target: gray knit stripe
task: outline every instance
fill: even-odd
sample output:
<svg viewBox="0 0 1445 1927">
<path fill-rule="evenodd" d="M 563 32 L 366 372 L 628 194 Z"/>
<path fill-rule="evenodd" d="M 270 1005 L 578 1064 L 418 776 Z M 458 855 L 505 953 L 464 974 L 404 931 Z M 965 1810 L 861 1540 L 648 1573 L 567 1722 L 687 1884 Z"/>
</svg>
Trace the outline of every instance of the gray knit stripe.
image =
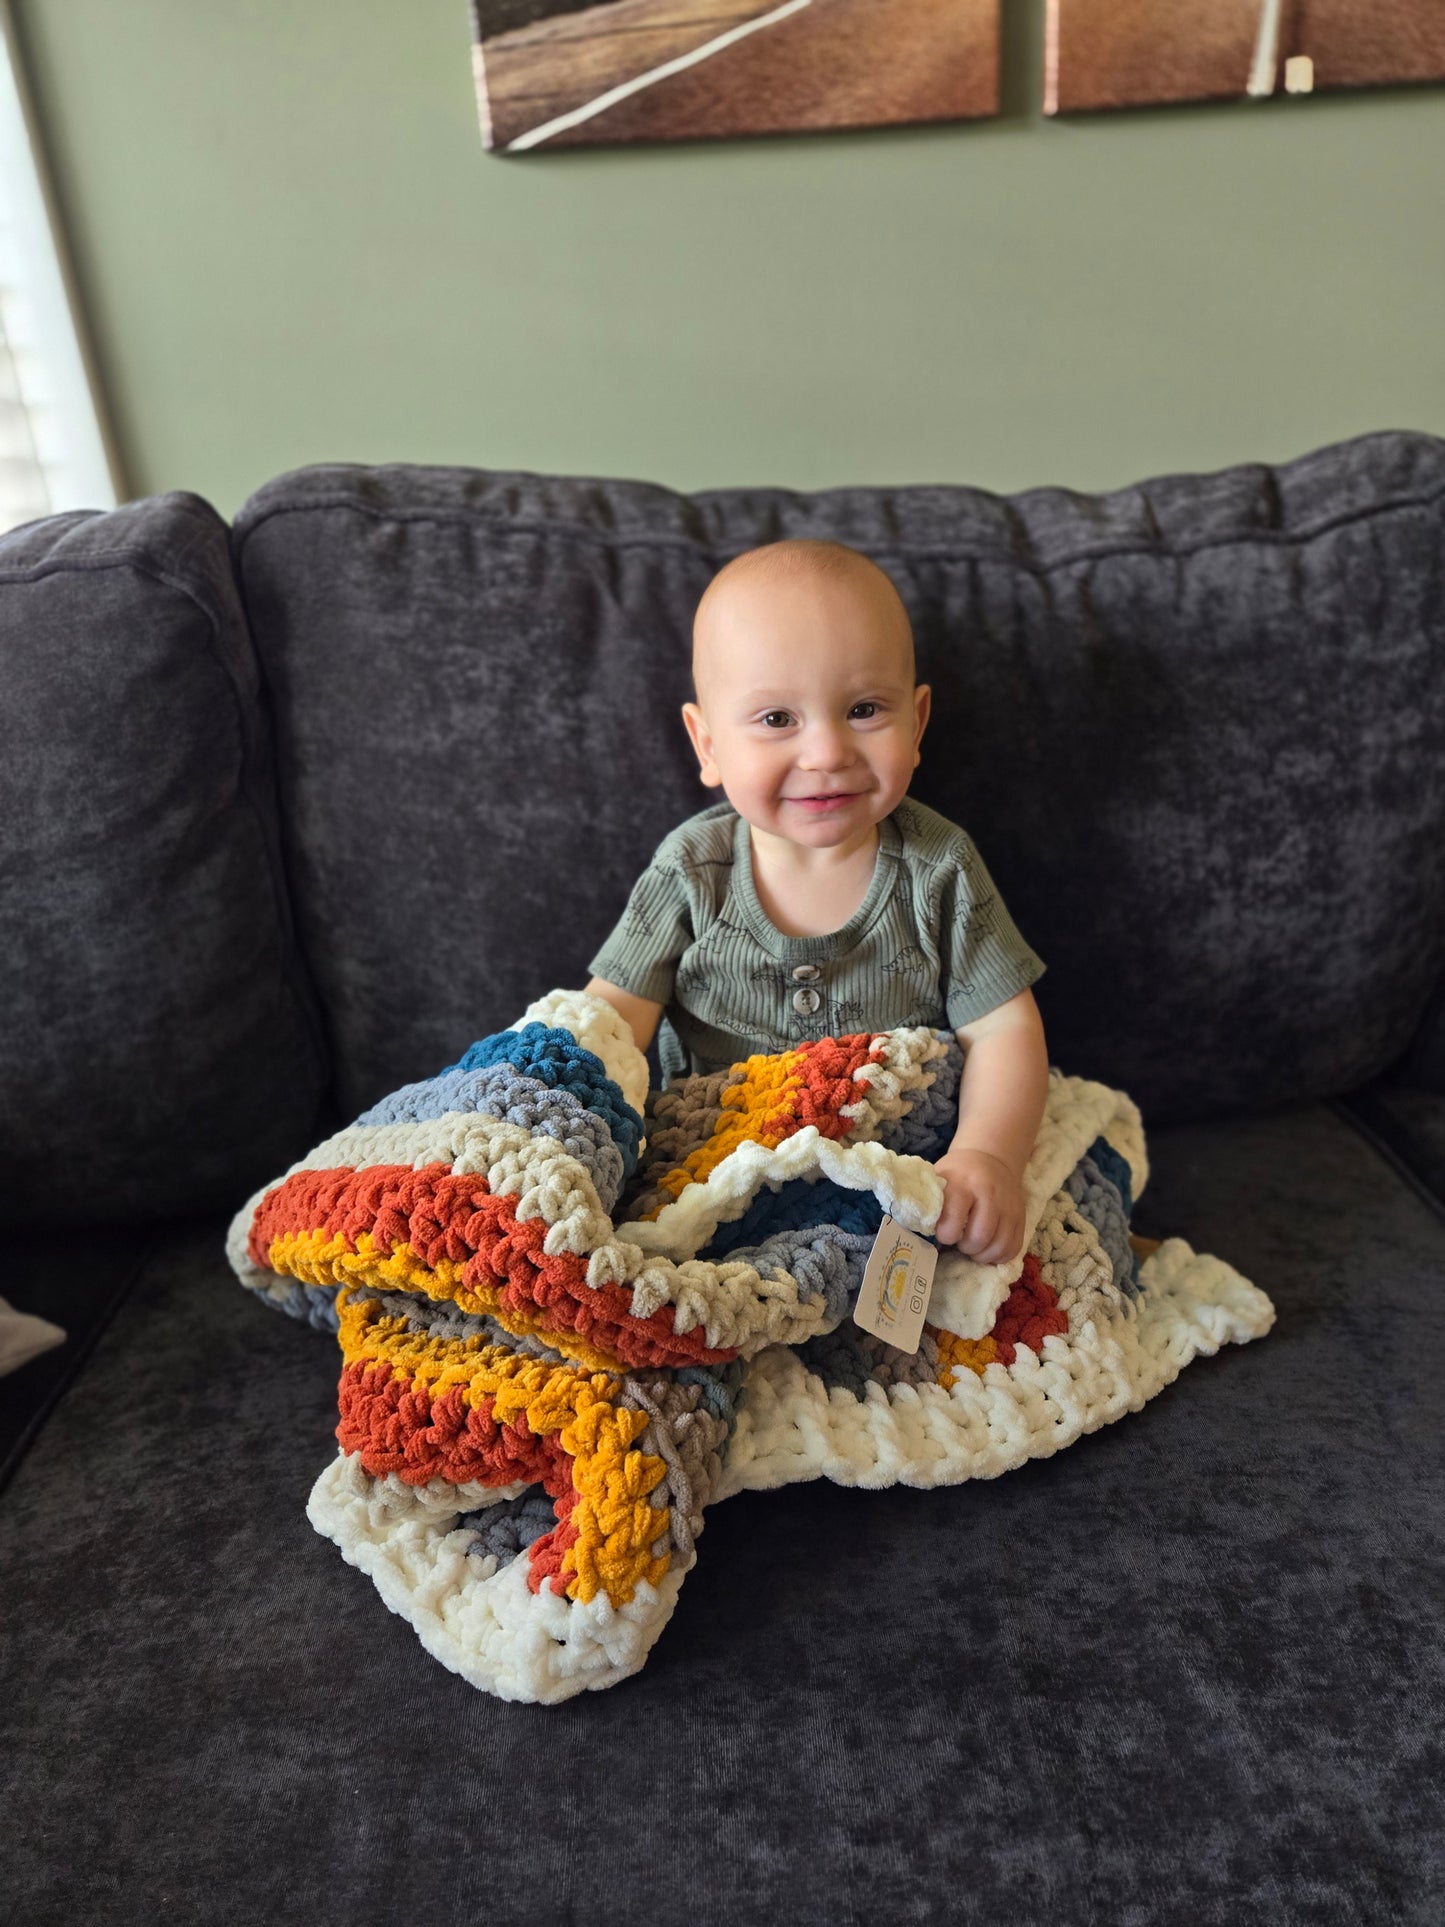
<svg viewBox="0 0 1445 1927">
<path fill-rule="evenodd" d="M 788 937 L 774 928 L 756 898 L 747 825 L 725 801 L 702 811 L 671 831 L 634 887 L 624 914 L 590 965 L 591 975 L 665 1006 L 658 1042 L 663 1077 L 718 1070 L 756 1052 L 782 1051 L 817 1038 L 919 1025 L 954 1031 L 998 1007 L 1042 976 L 1046 967 L 1018 931 L 968 833 L 909 797 L 879 824 L 879 852 L 869 892 L 847 926 L 821 937 Z M 796 1010 L 797 968 L 813 966 L 820 1005 L 814 1014 Z"/>
</svg>

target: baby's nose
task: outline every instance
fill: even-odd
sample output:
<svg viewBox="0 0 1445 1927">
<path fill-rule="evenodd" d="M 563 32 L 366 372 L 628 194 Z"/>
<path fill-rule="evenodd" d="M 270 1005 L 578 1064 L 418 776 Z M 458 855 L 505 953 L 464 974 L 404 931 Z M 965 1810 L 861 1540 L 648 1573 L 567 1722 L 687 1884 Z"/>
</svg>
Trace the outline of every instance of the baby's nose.
<svg viewBox="0 0 1445 1927">
<path fill-rule="evenodd" d="M 853 758 L 853 744 L 847 732 L 833 725 L 821 723 L 813 725 L 807 732 L 801 747 L 800 760 L 805 767 L 824 769 L 846 767 Z"/>
</svg>

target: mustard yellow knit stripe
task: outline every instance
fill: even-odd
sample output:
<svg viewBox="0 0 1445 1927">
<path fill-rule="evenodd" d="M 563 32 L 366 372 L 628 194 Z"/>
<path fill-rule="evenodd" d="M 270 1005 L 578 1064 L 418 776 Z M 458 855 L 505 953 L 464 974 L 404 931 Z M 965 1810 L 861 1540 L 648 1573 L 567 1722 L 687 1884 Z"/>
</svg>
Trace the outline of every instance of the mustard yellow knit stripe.
<svg viewBox="0 0 1445 1927">
<path fill-rule="evenodd" d="M 940 1371 L 938 1384 L 948 1390 L 955 1383 L 955 1373 L 949 1368 L 955 1365 L 964 1367 L 982 1376 L 987 1365 L 995 1361 L 997 1354 L 997 1343 L 991 1336 L 975 1339 L 965 1339 L 943 1328 L 928 1327 L 937 1340 L 940 1363 L 946 1368 Z"/>
<path fill-rule="evenodd" d="M 590 1371 L 625 1370 L 618 1360 L 573 1332 L 551 1327 L 540 1314 L 530 1314 L 501 1306 L 501 1288 L 473 1288 L 462 1283 L 463 1262 L 445 1259 L 432 1268 L 408 1243 L 396 1243 L 388 1255 L 378 1252 L 371 1232 L 362 1232 L 356 1238 L 354 1251 L 345 1236 L 319 1230 L 287 1234 L 271 1241 L 266 1260 L 274 1271 L 314 1285 L 364 1285 L 377 1289 L 418 1292 L 435 1301 L 449 1303 L 468 1313 L 489 1315 L 515 1336 L 534 1336 Z"/>
<path fill-rule="evenodd" d="M 640 1580 L 658 1584 L 669 1568 L 670 1554 L 654 1559 L 649 1547 L 668 1527 L 669 1511 L 649 1505 L 648 1496 L 667 1473 L 663 1459 L 628 1448 L 649 1417 L 598 1403 L 579 1411 L 574 1423 L 562 1431 L 562 1446 L 571 1454 L 573 1483 L 579 1495 L 571 1516 L 579 1535 L 563 1556 L 562 1569 L 575 1575 L 566 1587 L 567 1597 L 586 1602 L 602 1589 L 614 1606 L 630 1601 Z M 642 1419 L 642 1427 L 635 1429 L 620 1421 Z"/>
<path fill-rule="evenodd" d="M 756 1142 L 773 1149 L 792 1132 L 788 1120 L 765 1130 L 766 1121 L 782 1112 L 791 1119 L 794 1095 L 803 1085 L 804 1052 L 800 1050 L 769 1055 L 755 1055 L 746 1060 L 746 1074 L 738 1083 L 723 1088 L 719 1101 L 726 1115 L 719 1120 L 707 1142 L 691 1153 L 681 1165 L 658 1180 L 658 1186 L 674 1201 L 690 1183 L 704 1182 L 719 1163 L 745 1142 Z M 655 1218 L 664 1207 L 660 1206 L 645 1216 Z"/>
<path fill-rule="evenodd" d="M 654 1557 L 649 1548 L 668 1525 L 668 1511 L 651 1506 L 648 1496 L 667 1474 L 664 1459 L 633 1448 L 650 1422 L 649 1413 L 616 1407 L 617 1376 L 559 1366 L 472 1339 L 450 1340 L 408 1330 L 405 1318 L 387 1315 L 373 1299 L 338 1293 L 339 1337 L 345 1363 L 382 1362 L 436 1399 L 458 1388 L 465 1403 L 474 1408 L 491 1398 L 494 1422 L 514 1424 L 520 1416 L 534 1436 L 556 1434 L 571 1463 L 572 1482 L 578 1496 L 570 1516 L 579 1536 L 563 1555 L 562 1571 L 570 1573 L 566 1596 L 585 1602 L 602 1589 L 614 1606 L 630 1601 L 641 1579 L 657 1585 L 668 1570 L 670 1556 Z"/>
</svg>

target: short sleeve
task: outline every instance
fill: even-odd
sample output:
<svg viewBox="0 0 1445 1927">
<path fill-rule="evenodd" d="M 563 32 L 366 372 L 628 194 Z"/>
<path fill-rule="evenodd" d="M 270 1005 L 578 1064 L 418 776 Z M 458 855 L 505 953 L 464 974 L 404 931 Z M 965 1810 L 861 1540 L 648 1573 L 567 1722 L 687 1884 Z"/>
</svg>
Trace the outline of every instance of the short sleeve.
<svg viewBox="0 0 1445 1927">
<path fill-rule="evenodd" d="M 958 861 L 946 879 L 940 906 L 942 914 L 941 948 L 944 967 L 944 990 L 948 1024 L 955 1030 L 978 1020 L 1036 982 L 1047 968 L 1018 931 L 971 837 L 962 837 Z"/>
<path fill-rule="evenodd" d="M 591 974 L 636 996 L 665 1005 L 671 1000 L 678 961 L 693 939 L 693 920 L 683 871 L 671 864 L 654 861 L 636 882 L 623 915 L 589 966 Z"/>
</svg>

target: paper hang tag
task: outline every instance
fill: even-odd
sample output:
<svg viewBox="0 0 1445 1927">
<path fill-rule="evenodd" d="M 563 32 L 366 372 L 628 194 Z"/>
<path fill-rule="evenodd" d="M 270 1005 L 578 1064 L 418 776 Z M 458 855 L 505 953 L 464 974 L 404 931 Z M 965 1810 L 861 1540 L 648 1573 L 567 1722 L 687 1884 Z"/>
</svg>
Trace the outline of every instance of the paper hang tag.
<svg viewBox="0 0 1445 1927">
<path fill-rule="evenodd" d="M 852 1314 L 855 1324 L 906 1353 L 918 1352 L 938 1256 L 937 1247 L 921 1235 L 913 1233 L 885 1214 L 867 1261 L 863 1281 Z"/>
</svg>

